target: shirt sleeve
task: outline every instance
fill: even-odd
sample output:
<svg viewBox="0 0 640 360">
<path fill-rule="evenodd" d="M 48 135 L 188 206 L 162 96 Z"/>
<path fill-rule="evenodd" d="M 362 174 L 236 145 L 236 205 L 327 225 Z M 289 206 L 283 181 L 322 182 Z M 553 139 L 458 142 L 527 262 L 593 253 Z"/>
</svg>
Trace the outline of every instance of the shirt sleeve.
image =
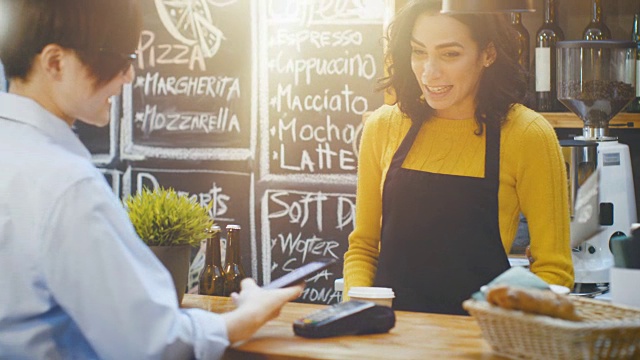
<svg viewBox="0 0 640 360">
<path fill-rule="evenodd" d="M 563 157 L 559 143 L 552 127 L 543 117 L 539 116 L 536 120 L 530 123 L 523 134 L 516 183 L 516 189 L 523 213 L 527 219 L 530 236 L 530 246 L 532 255 L 535 260 L 531 267 L 531 271 L 549 283 L 572 287 L 574 278 L 569 237 L 569 205 L 566 172 Z"/>
<path fill-rule="evenodd" d="M 81 180 L 68 188 L 56 201 L 52 209 L 42 237 L 43 242 L 42 273 L 52 298 L 75 322 L 99 356 L 106 359 L 199 358 L 216 359 L 221 357 L 229 343 L 225 324 L 219 315 L 198 309 L 183 310 L 179 308 L 173 283 L 168 272 L 136 234 L 121 203 L 113 194 L 99 176 Z"/>
<path fill-rule="evenodd" d="M 380 117 L 385 116 L 383 112 L 378 111 L 369 116 L 365 123 L 359 151 L 357 182 L 355 226 L 349 237 L 349 247 L 344 257 L 344 282 L 343 301 L 348 300 L 348 290 L 354 286 L 372 286 L 377 267 L 379 253 L 382 207 L 381 181 L 383 176 L 382 161 L 383 145 L 381 141 Z"/>
</svg>

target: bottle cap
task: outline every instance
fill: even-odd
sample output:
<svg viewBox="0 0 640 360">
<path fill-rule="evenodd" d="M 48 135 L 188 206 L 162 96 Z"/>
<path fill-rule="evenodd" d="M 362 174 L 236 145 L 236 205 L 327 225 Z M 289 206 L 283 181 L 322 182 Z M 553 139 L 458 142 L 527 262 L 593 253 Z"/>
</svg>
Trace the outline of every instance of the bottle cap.
<svg viewBox="0 0 640 360">
<path fill-rule="evenodd" d="M 209 234 L 214 234 L 221 231 L 221 229 L 219 225 L 212 225 L 209 229 L 205 229 L 205 232 Z"/>
</svg>

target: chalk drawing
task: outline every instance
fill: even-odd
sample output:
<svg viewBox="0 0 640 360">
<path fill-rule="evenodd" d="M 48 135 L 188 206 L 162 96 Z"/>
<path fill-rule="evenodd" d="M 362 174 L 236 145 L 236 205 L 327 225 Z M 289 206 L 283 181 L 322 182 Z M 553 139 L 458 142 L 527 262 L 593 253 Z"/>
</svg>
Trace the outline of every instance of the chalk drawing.
<svg viewBox="0 0 640 360">
<path fill-rule="evenodd" d="M 177 40 L 185 45 L 192 46 L 197 44 L 201 49 L 204 56 L 209 58 L 214 57 L 220 48 L 221 44 L 225 37 L 222 31 L 214 25 L 214 21 L 210 7 L 212 5 L 220 7 L 227 6 L 236 2 L 232 0 L 223 1 L 203 0 L 155 0 L 155 4 L 160 18 L 167 31 Z"/>
</svg>

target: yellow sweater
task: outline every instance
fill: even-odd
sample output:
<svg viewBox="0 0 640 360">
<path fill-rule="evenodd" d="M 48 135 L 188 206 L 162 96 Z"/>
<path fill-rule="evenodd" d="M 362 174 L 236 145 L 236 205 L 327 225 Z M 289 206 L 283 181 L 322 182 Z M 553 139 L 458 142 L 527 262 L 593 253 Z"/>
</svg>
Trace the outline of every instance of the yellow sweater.
<svg viewBox="0 0 640 360">
<path fill-rule="evenodd" d="M 499 204 L 499 224 L 501 237 L 506 254 L 510 251 L 518 228 L 520 212 L 528 219 L 531 252 L 535 260 L 530 270 L 549 283 L 572 287 L 574 278 L 569 237 L 569 205 L 565 166 L 561 151 L 554 129 L 541 115 L 521 105 L 516 105 L 511 110 L 501 130 Z M 410 127 L 411 121 L 395 106 L 383 105 L 367 119 L 363 132 L 359 156 L 355 227 L 349 238 L 349 247 L 344 259 L 345 300 L 351 286 L 372 286 L 376 270 L 379 252 L 380 242 L 383 185 L 392 157 Z M 477 125 L 474 119 L 460 120 L 433 118 L 424 123 L 402 167 L 436 173 L 476 177 L 484 177 L 485 132 L 480 136 L 474 135 Z"/>
</svg>

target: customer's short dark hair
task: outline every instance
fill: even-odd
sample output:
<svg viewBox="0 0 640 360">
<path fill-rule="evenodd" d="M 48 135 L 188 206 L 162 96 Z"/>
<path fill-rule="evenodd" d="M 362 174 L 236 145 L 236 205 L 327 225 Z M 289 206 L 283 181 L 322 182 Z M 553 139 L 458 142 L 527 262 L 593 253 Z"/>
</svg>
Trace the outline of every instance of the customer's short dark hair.
<svg viewBox="0 0 640 360">
<path fill-rule="evenodd" d="M 141 10 L 137 0 L 0 0 L 0 11 L 5 13 L 6 19 L 4 35 L 0 32 L 0 59 L 4 65 L 7 78 L 27 79 L 35 57 L 47 44 L 57 44 L 65 48 L 75 50 L 83 64 L 85 64 L 96 79 L 96 84 L 102 84 L 111 80 L 120 72 L 128 68 L 130 61 L 120 55 L 134 52 L 137 47 L 142 26 Z"/>
</svg>

